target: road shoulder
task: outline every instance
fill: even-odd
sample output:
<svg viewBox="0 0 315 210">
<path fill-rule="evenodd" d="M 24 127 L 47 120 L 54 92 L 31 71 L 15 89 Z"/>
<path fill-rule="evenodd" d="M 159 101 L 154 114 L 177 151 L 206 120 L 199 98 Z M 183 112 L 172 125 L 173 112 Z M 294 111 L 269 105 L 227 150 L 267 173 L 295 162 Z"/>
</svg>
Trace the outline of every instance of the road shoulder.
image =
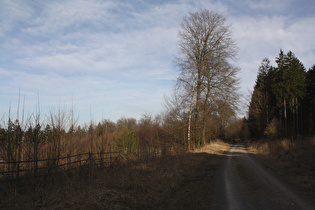
<svg viewBox="0 0 315 210">
<path fill-rule="evenodd" d="M 315 146 L 314 141 L 310 143 L 305 145 L 301 144 L 292 148 L 277 148 L 277 151 L 272 150 L 270 144 L 272 143 L 261 143 L 258 147 L 256 143 L 250 143 L 246 146 L 249 148 L 249 154 L 253 157 L 270 172 L 274 174 L 277 178 L 298 189 L 304 194 L 309 197 L 315 199 Z M 265 147 L 268 145 L 268 152 L 264 152 L 259 149 Z M 284 144 L 282 140 L 280 143 Z"/>
</svg>

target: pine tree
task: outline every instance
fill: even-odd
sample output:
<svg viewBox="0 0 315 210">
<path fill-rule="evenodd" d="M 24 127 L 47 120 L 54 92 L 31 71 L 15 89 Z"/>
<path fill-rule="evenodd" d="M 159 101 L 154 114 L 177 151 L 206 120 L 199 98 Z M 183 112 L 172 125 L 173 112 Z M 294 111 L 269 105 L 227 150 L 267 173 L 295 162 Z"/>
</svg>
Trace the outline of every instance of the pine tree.
<svg viewBox="0 0 315 210">
<path fill-rule="evenodd" d="M 296 135 L 300 133 L 300 126 L 299 114 L 300 102 L 304 97 L 306 92 L 305 85 L 305 69 L 303 65 L 295 56 L 290 50 L 287 54 L 288 55 L 284 55 L 282 50 L 281 50 L 277 59 L 276 62 L 278 64 L 276 78 L 273 87 L 274 95 L 276 96 L 277 104 L 281 114 L 282 123 L 285 131 L 284 136 L 287 137 L 291 137 Z"/>
<path fill-rule="evenodd" d="M 263 137 L 265 133 L 269 137 L 271 133 L 274 136 L 292 137 L 301 134 L 305 131 L 306 121 L 302 119 L 305 118 L 305 106 L 307 107 L 312 106 L 307 102 L 303 102 L 306 94 L 306 74 L 304 66 L 296 56 L 290 51 L 285 55 L 281 49 L 279 55 L 276 59 L 277 67 L 271 67 L 268 58 L 263 59 L 260 67 L 249 107 L 249 113 L 248 126 L 252 137 L 257 138 Z M 310 75 L 308 81 L 312 81 L 315 80 Z M 313 122 L 312 116 L 308 122 Z M 278 132 L 283 131 L 282 136 Z"/>
<path fill-rule="evenodd" d="M 258 70 L 258 74 L 251 101 L 249 109 L 249 128 L 251 135 L 255 138 L 259 138 L 263 136 L 265 129 L 272 119 L 273 117 L 273 111 L 272 100 L 273 96 L 271 90 L 271 86 L 270 82 L 271 82 L 270 76 L 273 69 L 274 68 L 270 66 L 270 62 L 268 58 L 263 58 L 261 65 Z"/>
<path fill-rule="evenodd" d="M 306 125 L 304 131 L 305 129 L 305 135 L 312 136 L 314 136 L 315 134 L 315 65 L 313 65 L 312 68 L 310 68 L 306 74 L 306 96 L 303 104 L 305 108 L 304 109 L 303 117 L 306 119 L 302 121 L 305 122 Z"/>
</svg>

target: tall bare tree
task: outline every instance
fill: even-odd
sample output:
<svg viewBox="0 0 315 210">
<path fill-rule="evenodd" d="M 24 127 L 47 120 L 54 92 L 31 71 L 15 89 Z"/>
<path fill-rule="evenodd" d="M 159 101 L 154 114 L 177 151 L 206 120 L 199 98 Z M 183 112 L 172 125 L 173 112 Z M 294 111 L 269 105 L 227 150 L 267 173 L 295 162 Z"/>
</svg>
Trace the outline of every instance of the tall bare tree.
<svg viewBox="0 0 315 210">
<path fill-rule="evenodd" d="M 220 14 L 206 10 L 199 10 L 184 17 L 178 33 L 179 39 L 179 54 L 175 59 L 176 64 L 180 71 L 180 74 L 178 78 L 177 87 L 183 91 L 181 94 L 189 110 L 188 137 L 187 144 L 190 145 L 192 115 L 194 116 L 195 142 L 197 147 L 205 141 L 205 134 L 206 118 L 214 112 L 218 112 L 224 107 L 230 106 L 234 108 L 237 100 L 237 93 L 236 93 L 238 82 L 237 75 L 238 69 L 232 65 L 231 61 L 235 59 L 238 51 L 236 44 L 232 38 L 230 27 L 226 22 L 226 18 Z"/>
</svg>

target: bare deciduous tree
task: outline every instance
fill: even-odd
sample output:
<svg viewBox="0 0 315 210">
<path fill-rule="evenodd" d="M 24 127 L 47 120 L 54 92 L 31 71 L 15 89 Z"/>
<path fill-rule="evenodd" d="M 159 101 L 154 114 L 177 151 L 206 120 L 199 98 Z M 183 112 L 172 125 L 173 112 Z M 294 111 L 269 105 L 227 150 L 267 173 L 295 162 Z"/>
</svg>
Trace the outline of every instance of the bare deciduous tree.
<svg viewBox="0 0 315 210">
<path fill-rule="evenodd" d="M 234 108 L 237 100 L 237 88 L 238 82 L 237 75 L 238 69 L 232 65 L 231 61 L 236 58 L 238 49 L 232 37 L 230 26 L 226 24 L 226 18 L 220 14 L 206 10 L 199 10 L 184 17 L 178 33 L 179 39 L 179 55 L 175 58 L 175 62 L 180 71 L 177 84 L 177 88 L 182 90 L 181 97 L 183 102 L 189 110 L 188 135 L 187 144 L 190 149 L 191 135 L 191 127 L 192 115 L 194 115 L 195 129 L 195 138 L 196 147 L 205 142 L 205 130 L 206 118 L 214 112 L 217 112 L 223 108 L 219 105 L 228 106 Z"/>
</svg>

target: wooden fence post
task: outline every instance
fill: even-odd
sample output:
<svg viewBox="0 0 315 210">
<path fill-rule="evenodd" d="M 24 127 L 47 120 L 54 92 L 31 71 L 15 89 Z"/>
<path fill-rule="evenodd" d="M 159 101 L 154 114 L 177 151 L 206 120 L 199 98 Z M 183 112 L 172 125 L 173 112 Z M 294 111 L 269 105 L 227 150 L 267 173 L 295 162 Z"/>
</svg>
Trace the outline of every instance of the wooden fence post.
<svg viewBox="0 0 315 210">
<path fill-rule="evenodd" d="M 70 158 L 68 153 L 67 158 L 67 170 L 71 169 L 70 168 L 69 163 L 70 165 L 69 161 L 69 157 Z"/>
<path fill-rule="evenodd" d="M 15 160 L 14 158 L 12 162 L 10 162 L 11 166 L 11 171 L 12 169 L 11 174 L 11 185 L 14 186 L 13 183 L 14 183 L 13 180 L 14 182 L 15 168 Z"/>
<path fill-rule="evenodd" d="M 34 161 L 34 176 L 38 175 L 37 174 L 38 164 L 37 157 Z"/>
<path fill-rule="evenodd" d="M 80 158 L 79 164 L 81 169 L 82 164 L 81 166 L 81 155 L 80 153 L 78 157 Z"/>
<path fill-rule="evenodd" d="M 17 168 L 16 175 L 17 186 L 19 186 L 19 182 L 20 168 L 20 163 L 18 160 L 17 164 Z"/>
<path fill-rule="evenodd" d="M 100 152 L 100 167 L 103 168 L 103 154 L 104 153 Z"/>
<path fill-rule="evenodd" d="M 10 161 L 9 166 L 10 164 L 11 172 L 11 180 L 15 179 L 14 178 L 14 160 L 12 161 Z M 13 183 L 13 182 L 12 181 L 12 183 Z"/>
<path fill-rule="evenodd" d="M 110 159 L 109 163 L 111 166 L 112 162 L 112 158 L 111 151 L 111 147 L 110 149 Z"/>
</svg>

